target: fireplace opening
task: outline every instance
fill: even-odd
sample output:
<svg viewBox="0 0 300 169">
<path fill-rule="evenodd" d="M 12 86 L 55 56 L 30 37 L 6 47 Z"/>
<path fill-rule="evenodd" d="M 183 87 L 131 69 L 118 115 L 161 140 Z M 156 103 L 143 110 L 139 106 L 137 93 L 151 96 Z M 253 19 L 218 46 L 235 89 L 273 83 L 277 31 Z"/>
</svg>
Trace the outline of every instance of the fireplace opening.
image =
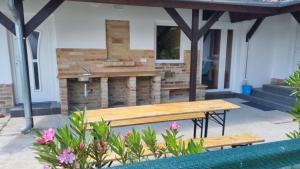
<svg viewBox="0 0 300 169">
<path fill-rule="evenodd" d="M 127 78 L 125 77 L 117 77 L 115 78 L 109 78 L 108 83 L 108 93 L 109 107 L 117 107 L 126 106 L 127 104 L 127 95 L 128 91 L 127 84 Z"/>
</svg>

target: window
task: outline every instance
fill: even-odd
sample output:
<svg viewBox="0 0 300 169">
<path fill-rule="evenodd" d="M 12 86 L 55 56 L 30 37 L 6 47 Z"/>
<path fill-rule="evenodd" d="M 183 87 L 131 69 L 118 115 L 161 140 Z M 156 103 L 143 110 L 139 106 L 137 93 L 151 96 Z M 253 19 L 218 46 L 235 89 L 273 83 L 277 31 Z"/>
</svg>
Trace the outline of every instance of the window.
<svg viewBox="0 0 300 169">
<path fill-rule="evenodd" d="M 40 81 L 39 62 L 39 58 L 38 54 L 39 50 L 39 43 L 40 33 L 35 31 L 28 36 L 28 40 L 31 52 L 32 59 L 32 68 L 33 72 L 34 88 L 36 90 L 40 90 Z"/>
<path fill-rule="evenodd" d="M 172 61 L 176 60 L 180 60 L 180 42 L 181 32 L 179 27 L 175 26 L 157 26 L 156 41 L 156 59 L 159 60 L 172 60 Z"/>
</svg>

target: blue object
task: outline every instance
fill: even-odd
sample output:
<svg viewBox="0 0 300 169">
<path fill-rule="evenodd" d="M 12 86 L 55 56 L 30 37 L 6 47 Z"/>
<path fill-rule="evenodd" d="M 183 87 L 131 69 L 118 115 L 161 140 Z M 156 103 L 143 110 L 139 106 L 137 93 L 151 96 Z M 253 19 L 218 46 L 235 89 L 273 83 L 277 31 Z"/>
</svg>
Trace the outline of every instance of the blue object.
<svg viewBox="0 0 300 169">
<path fill-rule="evenodd" d="M 247 96 L 251 95 L 252 91 L 252 86 L 250 85 L 243 85 L 242 88 L 242 94 Z"/>
</svg>

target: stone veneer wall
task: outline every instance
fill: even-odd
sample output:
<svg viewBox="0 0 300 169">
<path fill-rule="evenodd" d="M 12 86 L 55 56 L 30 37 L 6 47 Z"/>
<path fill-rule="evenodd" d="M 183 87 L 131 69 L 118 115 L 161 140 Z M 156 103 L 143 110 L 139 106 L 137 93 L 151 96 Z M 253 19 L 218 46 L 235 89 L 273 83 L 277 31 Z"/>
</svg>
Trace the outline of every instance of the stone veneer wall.
<svg viewBox="0 0 300 169">
<path fill-rule="evenodd" d="M 6 111 L 5 109 L 14 107 L 15 103 L 14 101 L 14 97 L 13 84 L 0 84 L 0 113 L 4 113 Z"/>
<path fill-rule="evenodd" d="M 160 72 L 162 79 L 162 87 L 172 85 L 185 85 L 189 84 L 190 68 L 190 51 L 188 50 L 187 49 L 184 53 L 184 62 L 182 63 L 156 63 L 156 65 L 155 67 L 158 72 Z M 200 60 L 199 62 L 200 57 L 198 55 L 198 68 L 197 72 L 200 72 Z M 199 76 L 197 76 L 198 78 L 198 83 L 200 81 Z"/>
</svg>

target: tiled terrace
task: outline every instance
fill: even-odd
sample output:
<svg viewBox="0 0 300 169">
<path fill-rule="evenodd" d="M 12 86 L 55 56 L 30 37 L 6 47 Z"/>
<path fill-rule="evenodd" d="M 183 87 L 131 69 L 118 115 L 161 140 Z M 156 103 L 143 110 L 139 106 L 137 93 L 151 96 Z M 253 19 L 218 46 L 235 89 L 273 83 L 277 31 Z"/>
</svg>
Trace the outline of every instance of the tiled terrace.
<svg viewBox="0 0 300 169">
<path fill-rule="evenodd" d="M 287 113 L 275 110 L 271 111 L 264 111 L 242 104 L 245 101 L 240 99 L 226 99 L 229 101 L 237 104 L 241 106 L 241 109 L 232 111 L 228 113 L 226 124 L 226 134 L 230 134 L 250 132 L 256 134 L 265 138 L 267 142 L 287 139 L 285 133 L 289 132 L 297 128 L 297 124 L 292 121 L 292 117 Z M 33 140 L 33 134 L 25 135 L 19 134 L 19 131 L 23 124 L 23 118 L 12 118 L 8 123 L 0 132 L 0 161 L 1 167 L 6 169 L 15 168 L 24 169 L 31 168 L 33 169 L 42 167 L 34 158 L 34 154 L 31 148 Z M 44 116 L 34 117 L 35 121 L 35 128 L 42 130 L 43 129 L 51 127 L 58 127 L 64 125 L 67 121 L 67 117 L 60 115 L 52 115 L 50 116 Z M 191 121 L 180 121 L 181 128 L 180 132 L 188 138 L 192 138 L 192 125 Z M 209 126 L 209 136 L 220 135 L 221 129 L 219 126 L 211 122 Z M 169 126 L 169 123 L 160 123 L 150 125 L 159 133 L 163 132 L 163 130 Z M 116 131 L 124 134 L 132 128 L 130 127 L 121 128 L 115 129 Z M 140 126 L 135 126 L 135 128 L 140 129 L 144 128 L 145 124 Z"/>
</svg>

